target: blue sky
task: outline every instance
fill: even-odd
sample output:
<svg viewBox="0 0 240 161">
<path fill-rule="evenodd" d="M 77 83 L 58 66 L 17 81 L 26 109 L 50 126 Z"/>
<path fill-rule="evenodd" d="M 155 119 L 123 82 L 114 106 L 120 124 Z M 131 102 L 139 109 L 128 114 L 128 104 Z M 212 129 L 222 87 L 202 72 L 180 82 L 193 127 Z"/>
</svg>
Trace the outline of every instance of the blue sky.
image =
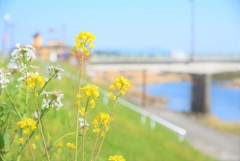
<svg viewBox="0 0 240 161">
<path fill-rule="evenodd" d="M 95 0 L 88 0 L 84 1 L 78 0 L 26 0 L 22 1 L 16 0 L 0 0 L 0 33 L 2 38 L 4 26 L 3 16 L 7 13 L 11 15 L 11 23 L 14 24 L 14 42 L 19 42 L 23 44 L 29 44 L 32 40 L 32 36 L 36 33 L 42 33 L 45 45 L 49 39 L 58 39 L 66 41 L 68 45 L 73 45 L 73 38 L 78 34 L 80 30 L 85 30 L 93 32 L 97 36 L 96 45 L 96 50 L 109 50 L 132 51 L 157 52 L 162 50 L 166 51 L 179 50 L 190 52 L 190 0 Z M 196 53 L 240 53 L 240 0 L 195 0 L 195 29 Z M 48 32 L 49 28 L 54 29 L 53 33 Z M 65 25 L 66 33 L 62 33 Z M 0 48 L 3 47 L 1 42 Z"/>
</svg>

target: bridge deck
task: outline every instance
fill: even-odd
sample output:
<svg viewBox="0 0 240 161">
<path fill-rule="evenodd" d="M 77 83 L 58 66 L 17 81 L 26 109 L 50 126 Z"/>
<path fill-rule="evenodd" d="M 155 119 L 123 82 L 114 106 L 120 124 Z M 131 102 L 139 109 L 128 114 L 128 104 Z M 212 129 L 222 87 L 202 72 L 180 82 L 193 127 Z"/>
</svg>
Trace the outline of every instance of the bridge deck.
<svg viewBox="0 0 240 161">
<path fill-rule="evenodd" d="M 214 74 L 228 72 L 240 72 L 240 62 L 201 62 L 181 63 L 136 63 L 132 62 L 124 63 L 115 63 L 97 62 L 94 62 L 90 63 L 90 68 L 95 71 L 106 71 L 110 70 L 121 71 L 137 71 L 146 70 L 152 72 L 173 72 L 180 73 L 199 74 Z"/>
</svg>

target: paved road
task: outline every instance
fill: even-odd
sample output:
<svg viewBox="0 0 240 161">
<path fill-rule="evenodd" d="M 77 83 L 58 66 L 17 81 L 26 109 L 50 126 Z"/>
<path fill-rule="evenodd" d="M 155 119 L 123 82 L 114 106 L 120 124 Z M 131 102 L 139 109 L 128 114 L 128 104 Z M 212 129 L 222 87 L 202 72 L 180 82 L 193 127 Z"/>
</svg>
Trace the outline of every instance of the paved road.
<svg viewBox="0 0 240 161">
<path fill-rule="evenodd" d="M 197 149 L 210 156 L 219 160 L 226 161 L 240 161 L 240 137 L 237 137 L 223 133 L 219 131 L 208 127 L 196 121 L 191 119 L 191 120 L 186 116 L 180 113 L 176 113 L 164 110 L 160 110 L 156 108 L 149 108 L 148 111 L 153 113 L 179 126 L 187 130 L 187 132 L 186 139 Z"/>
</svg>

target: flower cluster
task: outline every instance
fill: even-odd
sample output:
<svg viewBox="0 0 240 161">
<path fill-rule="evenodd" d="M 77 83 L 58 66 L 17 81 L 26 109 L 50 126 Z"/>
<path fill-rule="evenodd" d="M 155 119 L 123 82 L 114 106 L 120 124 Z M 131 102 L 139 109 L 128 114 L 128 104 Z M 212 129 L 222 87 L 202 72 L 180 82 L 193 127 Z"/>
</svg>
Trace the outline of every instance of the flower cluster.
<svg viewBox="0 0 240 161">
<path fill-rule="evenodd" d="M 122 155 L 115 155 L 113 156 L 109 156 L 108 161 L 126 161 L 125 158 L 122 157 Z"/>
<path fill-rule="evenodd" d="M 62 68 L 58 67 L 51 66 L 49 67 L 48 68 L 48 72 L 50 76 L 54 76 L 55 74 L 55 78 L 60 79 L 61 79 L 62 74 L 64 71 Z"/>
<path fill-rule="evenodd" d="M 2 89 L 6 88 L 8 83 L 9 83 L 9 80 L 6 78 L 11 74 L 9 73 L 5 73 L 0 70 L 0 85 Z"/>
<path fill-rule="evenodd" d="M 75 44 L 73 48 L 74 51 L 78 51 L 80 49 L 81 52 L 84 53 L 85 56 L 89 56 L 90 55 L 89 50 L 90 48 L 90 50 L 94 48 L 94 45 L 92 44 L 95 39 L 96 39 L 95 35 L 90 32 L 81 31 L 78 36 L 75 37 Z"/>
<path fill-rule="evenodd" d="M 106 113 L 101 113 L 97 114 L 95 119 L 94 119 L 92 123 L 93 127 L 94 127 L 93 132 L 97 134 L 100 132 L 101 132 L 101 136 L 105 135 L 104 134 L 104 131 L 101 131 L 101 127 L 108 128 L 108 124 L 110 120 L 110 115 Z"/>
<path fill-rule="evenodd" d="M 94 98 L 95 99 L 99 97 L 99 88 L 97 86 L 93 85 L 88 85 L 83 87 L 82 86 L 81 91 L 83 91 L 83 92 L 87 98 Z"/>
<path fill-rule="evenodd" d="M 21 71 L 25 71 L 26 67 L 26 63 L 31 61 L 31 60 L 36 58 L 34 51 L 35 49 L 30 45 L 22 46 L 24 45 L 16 44 L 16 49 L 11 54 L 11 59 L 10 61 L 12 65 L 10 66 L 14 66 L 15 70 L 16 68 L 16 67 Z"/>
<path fill-rule="evenodd" d="M 119 96 L 124 96 L 126 91 L 131 87 L 131 85 L 130 81 L 122 76 L 117 78 L 116 78 L 115 82 L 111 85 L 109 86 L 109 90 L 112 92 L 109 92 L 108 96 L 113 100 L 117 100 L 115 99 Z"/>
<path fill-rule="evenodd" d="M 29 135 L 32 130 L 33 132 L 36 128 L 36 121 L 31 118 L 24 117 L 20 120 L 22 121 L 17 122 L 17 126 L 21 128 L 22 129 L 24 134 Z"/>
<path fill-rule="evenodd" d="M 45 91 L 41 94 L 45 96 L 43 100 L 43 102 L 41 108 L 44 109 L 48 109 L 52 107 L 57 109 L 55 110 L 59 110 L 63 105 L 63 103 L 61 101 L 62 98 L 64 98 L 64 94 L 61 94 L 61 91 L 60 90 L 56 91 L 48 92 Z"/>
<path fill-rule="evenodd" d="M 36 88 L 36 87 L 38 84 L 41 89 L 43 87 L 45 83 L 44 78 L 37 73 L 33 73 L 29 75 L 27 79 L 28 84 L 27 85 L 26 87 L 27 89 L 32 88 L 32 89 Z"/>
</svg>

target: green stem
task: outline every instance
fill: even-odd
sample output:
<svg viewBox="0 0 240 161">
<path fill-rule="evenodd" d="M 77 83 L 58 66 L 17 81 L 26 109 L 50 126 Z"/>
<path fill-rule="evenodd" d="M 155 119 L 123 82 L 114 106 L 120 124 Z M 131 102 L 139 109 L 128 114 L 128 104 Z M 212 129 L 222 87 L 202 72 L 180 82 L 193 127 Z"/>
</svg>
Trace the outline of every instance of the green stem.
<svg viewBox="0 0 240 161">
<path fill-rule="evenodd" d="M 45 137 L 43 131 L 43 125 L 41 121 L 40 117 L 38 117 L 38 121 L 40 126 L 40 132 L 43 140 L 45 152 L 47 156 L 48 160 L 49 161 L 50 161 L 50 157 L 48 151 Z M 39 109 L 36 97 L 34 97 L 34 100 L 36 105 L 37 115 L 39 114 L 38 108 Z M 35 89 L 34 92 L 35 94 Z"/>
<path fill-rule="evenodd" d="M 72 132 L 67 134 L 66 134 L 61 137 L 52 143 L 52 147 L 54 145 L 61 140 L 70 135 L 76 134 L 74 133 L 76 132 Z"/>
<path fill-rule="evenodd" d="M 90 161 L 94 160 L 93 159 L 96 147 L 98 138 L 99 138 L 99 133 L 100 133 L 99 131 L 94 142 L 94 146 L 92 152 Z M 101 126 L 98 128 L 101 129 Z"/>
<path fill-rule="evenodd" d="M 77 111 L 76 126 L 76 146 L 75 157 L 75 161 L 79 160 L 78 159 L 78 139 L 79 123 L 79 106 L 77 106 Z M 83 67 L 84 58 L 82 55 L 81 59 L 80 70 L 79 75 L 78 90 L 78 94 L 80 94 L 82 81 Z"/>
<path fill-rule="evenodd" d="M 31 156 L 33 161 L 35 160 L 34 157 L 33 151 L 32 151 L 30 139 L 27 140 L 29 140 L 28 143 L 28 144 L 30 151 Z"/>
<path fill-rule="evenodd" d="M 14 108 L 15 111 L 20 119 L 22 118 L 18 110 L 17 109 L 15 104 L 14 103 L 12 98 L 9 93 L 7 89 L 5 88 L 6 93 L 11 103 Z"/>
<path fill-rule="evenodd" d="M 41 94 L 43 90 L 54 77 L 56 77 L 57 73 L 53 75 L 47 80 L 47 81 L 41 89 L 38 94 L 39 96 Z"/>
<path fill-rule="evenodd" d="M 95 161 L 97 160 L 99 154 L 103 144 L 106 134 L 108 128 L 112 119 L 113 114 L 115 110 L 117 102 L 117 100 L 119 96 L 117 96 L 115 101 L 114 104 L 112 111 L 111 110 L 109 121 L 106 127 L 105 126 L 104 134 L 102 139 L 98 150 L 95 158 Z"/>
<path fill-rule="evenodd" d="M 85 146 L 85 139 L 86 131 L 85 130 L 86 126 L 87 112 L 89 102 L 89 98 L 88 97 L 85 109 L 84 120 L 83 132 L 82 141 L 82 161 L 84 161 Z"/>
</svg>

